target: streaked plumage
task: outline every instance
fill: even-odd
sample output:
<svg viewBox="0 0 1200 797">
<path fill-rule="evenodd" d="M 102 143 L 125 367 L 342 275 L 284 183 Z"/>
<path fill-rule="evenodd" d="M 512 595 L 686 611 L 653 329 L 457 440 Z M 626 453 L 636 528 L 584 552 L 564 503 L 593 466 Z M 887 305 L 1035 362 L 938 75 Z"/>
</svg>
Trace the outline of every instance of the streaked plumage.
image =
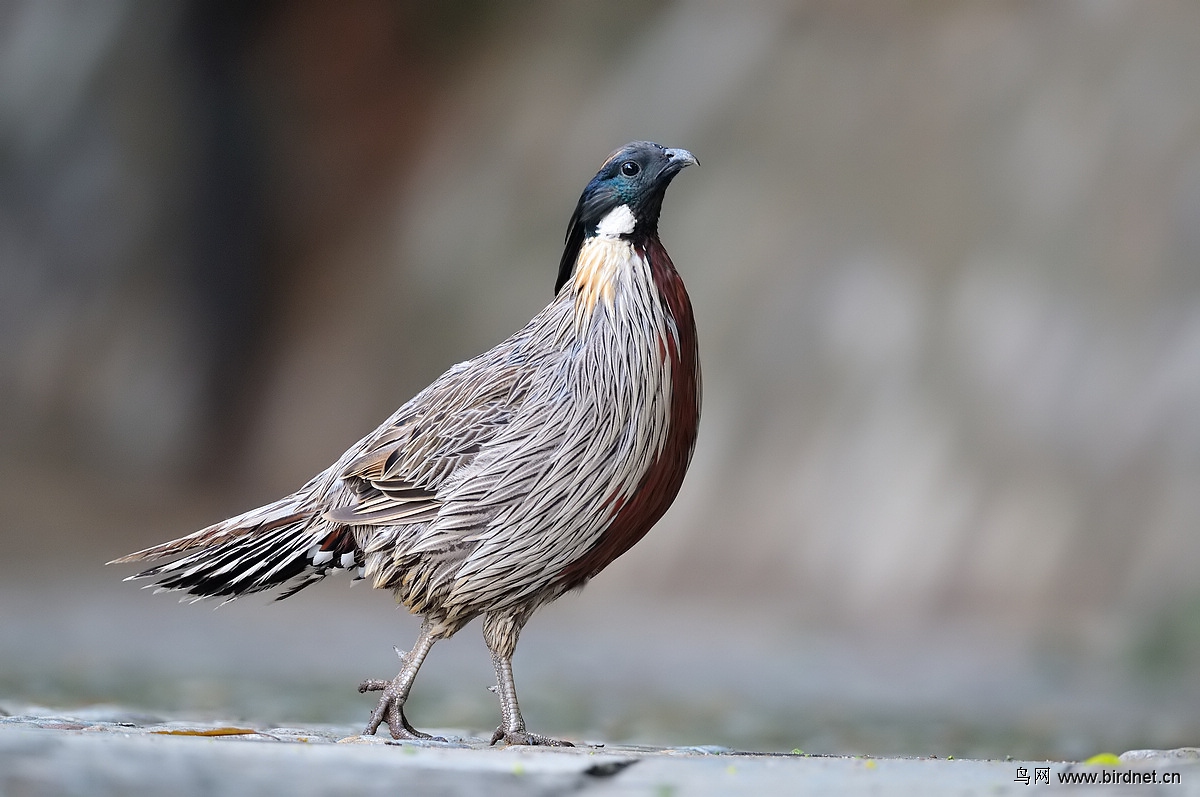
<svg viewBox="0 0 1200 797">
<path fill-rule="evenodd" d="M 518 332 L 490 351 L 450 369 L 297 493 L 179 539 L 116 560 L 124 562 L 181 557 L 133 576 L 197 597 L 233 597 L 278 587 L 287 597 L 338 568 L 353 569 L 376 587 L 391 589 L 410 611 L 425 618 L 420 637 L 393 681 L 366 681 L 359 690 L 384 690 L 366 733 L 385 721 L 396 738 L 418 735 L 403 716 L 403 704 L 427 649 L 481 614 L 496 668 L 503 721 L 492 742 L 555 743 L 524 730 L 509 663 L 521 628 L 537 607 L 584 583 L 641 538 L 675 500 L 694 447 L 700 411 L 700 381 L 695 329 L 688 295 L 656 233 L 663 192 L 676 173 L 696 161 L 688 152 L 637 141 L 613 153 L 583 193 L 570 223 L 553 301 Z"/>
</svg>

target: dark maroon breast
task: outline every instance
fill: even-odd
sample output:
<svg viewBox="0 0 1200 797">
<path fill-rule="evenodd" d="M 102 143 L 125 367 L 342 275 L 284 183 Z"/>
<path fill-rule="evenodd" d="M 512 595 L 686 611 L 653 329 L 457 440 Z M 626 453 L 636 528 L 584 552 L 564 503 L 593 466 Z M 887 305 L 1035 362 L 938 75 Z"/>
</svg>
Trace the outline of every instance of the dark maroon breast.
<svg viewBox="0 0 1200 797">
<path fill-rule="evenodd" d="M 673 502 L 682 484 L 696 441 L 700 409 L 700 376 L 696 330 L 690 300 L 682 281 L 665 249 L 655 236 L 639 249 L 648 260 L 660 300 L 678 330 L 678 342 L 670 335 L 658 343 L 671 364 L 672 399 L 666 441 L 658 457 L 648 470 L 634 495 L 623 503 L 615 494 L 609 503 L 611 521 L 599 540 L 582 556 L 564 568 L 557 582 L 567 589 L 580 586 L 639 541 L 662 516 Z"/>
</svg>

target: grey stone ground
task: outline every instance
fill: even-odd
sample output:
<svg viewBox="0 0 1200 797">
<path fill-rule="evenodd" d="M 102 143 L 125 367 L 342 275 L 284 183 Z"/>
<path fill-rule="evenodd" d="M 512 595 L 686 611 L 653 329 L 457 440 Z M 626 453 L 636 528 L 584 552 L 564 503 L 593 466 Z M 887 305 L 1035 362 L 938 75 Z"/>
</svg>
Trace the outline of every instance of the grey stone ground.
<svg viewBox="0 0 1200 797">
<path fill-rule="evenodd" d="M 988 637 L 853 639 L 790 631 L 786 619 L 759 612 L 663 602 L 622 604 L 598 584 L 545 608 L 524 631 L 514 664 L 526 719 L 540 733 L 656 745 L 718 744 L 741 750 L 851 755 L 1082 760 L 1101 752 L 1193 746 L 1200 740 L 1200 693 L 1193 678 L 1152 685 L 1092 657 L 1035 656 Z M 391 645 L 411 645 L 419 623 L 377 592 L 327 584 L 280 603 L 250 598 L 215 610 L 211 604 L 179 605 L 171 596 L 148 594 L 115 579 L 76 581 L 68 591 L 0 579 L 0 705 L 84 706 L 102 704 L 191 719 L 248 721 L 278 725 L 360 725 L 375 702 L 355 689 L 361 679 L 394 676 L 397 664 Z M 409 716 L 417 726 L 466 728 L 479 735 L 499 720 L 489 656 L 476 624 L 434 648 L 414 687 Z"/>
<path fill-rule="evenodd" d="M 451 745 L 396 745 L 357 736 L 374 700 L 355 691 L 358 680 L 395 674 L 391 643 L 410 644 L 417 622 L 367 590 L 314 590 L 282 603 L 243 601 L 215 610 L 140 592 L 121 582 L 78 581 L 67 591 L 0 579 L 0 797 L 32 795 L 449 794 L 784 794 L 1013 795 L 1039 788 L 1016 781 L 1019 767 L 1047 766 L 1052 780 L 1073 765 L 1062 761 L 1135 748 L 1192 746 L 1200 736 L 1197 691 L 1189 681 L 1148 692 L 1123 670 L 1109 671 L 1093 660 L 1037 659 L 978 637 L 954 644 L 905 638 L 892 645 L 864 645 L 787 632 L 786 618 L 710 606 L 621 604 L 601 590 L 547 606 L 523 636 L 517 659 L 522 705 L 533 730 L 572 739 L 609 742 L 566 751 L 489 748 L 480 737 L 498 721 L 490 662 L 476 627 L 437 646 L 418 679 L 409 716 L 417 726 L 466 728 Z M 1139 760 L 1137 767 L 1178 767 L 1182 783 L 1147 787 L 1091 786 L 1094 794 L 1200 794 L 1200 765 L 1162 757 Z M 823 755 L 745 754 L 727 750 L 804 751 Z M 195 735 L 222 726 L 251 732 L 220 736 Z"/>
<path fill-rule="evenodd" d="M 1057 786 L 1058 773 L 1103 771 L 1073 763 L 853 757 L 739 753 L 718 748 L 656 748 L 592 743 L 569 749 L 492 748 L 482 739 L 444 730 L 448 743 L 393 743 L 384 738 L 360 736 L 350 727 L 272 728 L 243 723 L 220 724 L 175 721 L 109 707 L 61 713 L 29 706 L 9 709 L 0 718 L 0 795 L 18 797 L 37 795 L 238 795 L 397 794 L 447 795 L 572 794 L 621 795 L 831 794 L 842 795 L 1014 795 L 1045 787 L 1074 793 L 1200 795 L 1200 750 L 1128 753 L 1110 772 L 1179 773 L 1179 784 Z M 1033 777 L 1039 767 L 1049 769 L 1050 787 L 1017 781 L 1023 771 Z"/>
</svg>

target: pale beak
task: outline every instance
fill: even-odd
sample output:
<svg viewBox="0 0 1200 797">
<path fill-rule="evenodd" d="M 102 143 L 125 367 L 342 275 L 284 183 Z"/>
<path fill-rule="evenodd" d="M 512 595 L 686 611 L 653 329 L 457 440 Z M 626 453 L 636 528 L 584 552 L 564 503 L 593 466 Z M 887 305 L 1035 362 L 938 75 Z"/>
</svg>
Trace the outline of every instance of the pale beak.
<svg viewBox="0 0 1200 797">
<path fill-rule="evenodd" d="M 671 165 L 674 171 L 678 171 L 690 165 L 699 165 L 698 161 L 688 150 L 676 148 L 666 150 L 666 156 L 672 162 Z"/>
</svg>

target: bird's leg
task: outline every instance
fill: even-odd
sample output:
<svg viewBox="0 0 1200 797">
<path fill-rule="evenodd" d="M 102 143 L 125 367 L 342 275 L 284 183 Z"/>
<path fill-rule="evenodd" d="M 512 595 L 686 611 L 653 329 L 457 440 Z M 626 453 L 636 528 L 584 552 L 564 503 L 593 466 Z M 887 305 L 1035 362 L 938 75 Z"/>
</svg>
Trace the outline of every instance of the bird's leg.
<svg viewBox="0 0 1200 797">
<path fill-rule="evenodd" d="M 492 746 L 501 740 L 510 745 L 528 745 L 573 746 L 570 742 L 562 741 L 526 731 L 524 721 L 518 704 L 511 660 L 520 630 L 528 615 L 523 613 L 519 615 L 505 614 L 490 614 L 485 617 L 484 628 L 485 641 L 492 654 L 497 680 L 495 691 L 500 701 L 502 722 L 493 734 L 491 740 Z"/>
<path fill-rule="evenodd" d="M 424 624 L 411 652 L 406 654 L 396 648 L 402 664 L 399 674 L 390 681 L 374 679 L 364 680 L 359 687 L 359 692 L 382 691 L 379 702 L 373 712 L 363 735 L 374 735 L 381 723 L 386 723 L 393 739 L 431 739 L 436 738 L 415 730 L 406 719 L 403 709 L 416 675 L 428 652 L 439 637 L 429 624 Z"/>
</svg>

